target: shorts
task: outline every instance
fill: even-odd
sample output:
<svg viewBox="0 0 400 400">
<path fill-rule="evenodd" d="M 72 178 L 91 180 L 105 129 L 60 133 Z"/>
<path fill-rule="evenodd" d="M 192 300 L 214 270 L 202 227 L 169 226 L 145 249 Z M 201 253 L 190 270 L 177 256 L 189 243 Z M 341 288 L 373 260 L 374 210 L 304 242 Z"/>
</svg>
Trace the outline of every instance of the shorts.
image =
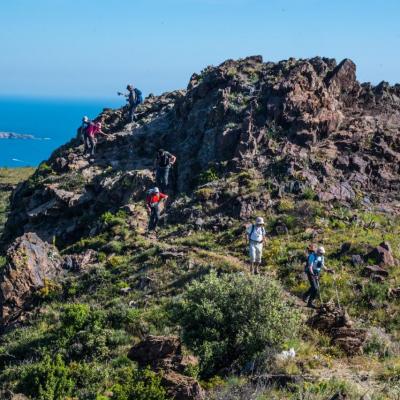
<svg viewBox="0 0 400 400">
<path fill-rule="evenodd" d="M 263 243 L 259 243 L 251 241 L 250 240 L 249 250 L 250 262 L 255 263 L 253 262 L 261 263 L 262 254 L 263 248 Z"/>
</svg>

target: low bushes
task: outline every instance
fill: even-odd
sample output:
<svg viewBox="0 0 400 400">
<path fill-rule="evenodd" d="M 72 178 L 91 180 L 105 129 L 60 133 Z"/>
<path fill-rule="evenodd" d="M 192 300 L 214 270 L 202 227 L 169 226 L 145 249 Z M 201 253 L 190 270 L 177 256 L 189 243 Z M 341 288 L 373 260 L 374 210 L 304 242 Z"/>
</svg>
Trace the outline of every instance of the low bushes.
<svg viewBox="0 0 400 400">
<path fill-rule="evenodd" d="M 173 307 L 172 314 L 174 319 L 181 325 L 183 341 L 190 348 L 201 358 L 201 373 L 203 377 L 208 377 L 226 367 L 240 367 L 253 358 L 267 347 L 278 347 L 286 340 L 296 335 L 299 322 L 299 315 L 283 299 L 281 288 L 276 282 L 257 277 L 235 274 L 227 274 L 219 277 L 213 272 L 203 280 L 194 282 L 188 287 L 181 301 Z"/>
</svg>

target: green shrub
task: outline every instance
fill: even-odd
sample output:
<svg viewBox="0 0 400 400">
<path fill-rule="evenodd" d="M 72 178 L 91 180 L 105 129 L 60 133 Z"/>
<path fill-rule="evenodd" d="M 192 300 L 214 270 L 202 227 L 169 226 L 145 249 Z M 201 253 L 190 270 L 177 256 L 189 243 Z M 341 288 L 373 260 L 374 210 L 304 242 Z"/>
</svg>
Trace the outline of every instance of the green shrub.
<svg viewBox="0 0 400 400">
<path fill-rule="evenodd" d="M 127 215 L 124 211 L 121 210 L 114 214 L 108 211 L 104 213 L 101 217 L 102 222 L 106 225 L 109 226 L 123 225 L 126 221 Z"/>
<path fill-rule="evenodd" d="M 289 307 L 283 299 L 282 291 L 279 285 L 274 281 L 261 278 L 236 274 L 227 274 L 219 278 L 214 272 L 202 281 L 193 282 L 184 294 L 182 300 L 174 306 L 171 312 L 173 317 L 182 326 L 182 337 L 185 344 L 201 357 L 201 370 L 202 376 L 210 376 L 222 368 L 231 366 L 235 364 L 240 366 L 253 358 L 268 346 L 278 347 L 287 339 L 292 337 L 296 334 L 299 323 L 299 314 Z"/>
<path fill-rule="evenodd" d="M 375 301 L 379 303 L 383 303 L 387 298 L 388 294 L 388 285 L 385 283 L 368 282 L 363 288 L 362 291 L 362 298 L 364 302 L 368 305 L 371 301 Z"/>
<path fill-rule="evenodd" d="M 116 384 L 111 388 L 112 396 L 112 400 L 163 400 L 167 399 L 165 390 L 161 385 L 161 377 L 148 369 L 135 371 L 131 368 L 125 368 L 120 374 L 120 382 Z"/>
<path fill-rule="evenodd" d="M 0 269 L 2 269 L 6 264 L 6 257 L 2 256 L 0 256 Z"/>
<path fill-rule="evenodd" d="M 62 329 L 66 334 L 67 336 L 72 335 L 82 329 L 89 317 L 90 313 L 90 307 L 86 304 L 69 304 L 65 306 L 62 316 L 61 314 Z"/>
<path fill-rule="evenodd" d="M 63 400 L 72 393 L 74 387 L 74 383 L 70 376 L 70 373 L 61 356 L 57 355 L 54 361 L 47 354 L 41 362 L 29 366 L 23 370 L 19 390 L 32 398 L 39 400 Z"/>
<path fill-rule="evenodd" d="M 219 179 L 219 175 L 215 168 L 213 167 L 212 167 L 198 175 L 198 183 L 202 185 Z"/>
</svg>

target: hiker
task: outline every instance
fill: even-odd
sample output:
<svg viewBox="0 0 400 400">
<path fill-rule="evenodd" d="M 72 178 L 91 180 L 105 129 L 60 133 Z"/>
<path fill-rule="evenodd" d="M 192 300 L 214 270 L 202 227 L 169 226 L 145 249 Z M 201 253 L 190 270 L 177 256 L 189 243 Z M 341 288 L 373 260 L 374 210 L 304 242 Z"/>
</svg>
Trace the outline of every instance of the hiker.
<svg viewBox="0 0 400 400">
<path fill-rule="evenodd" d="M 99 135 L 106 137 L 108 136 L 101 130 L 103 125 L 99 122 L 95 123 L 94 122 L 90 122 L 88 127 L 85 132 L 85 155 L 89 154 L 91 158 L 93 158 L 95 153 L 95 149 L 97 142 L 96 136 Z"/>
<path fill-rule="evenodd" d="M 150 214 L 148 229 L 149 232 L 155 230 L 159 222 L 160 218 L 160 205 L 162 201 L 166 201 L 168 199 L 168 195 L 161 193 L 157 186 L 149 191 L 146 200 L 146 207 Z"/>
<path fill-rule="evenodd" d="M 303 296 L 303 300 L 307 303 L 307 307 L 311 308 L 315 308 L 313 302 L 319 293 L 320 289 L 319 280 L 320 274 L 324 266 L 324 259 L 325 249 L 321 246 L 316 249 L 315 245 L 311 244 L 308 248 L 308 255 L 306 264 L 305 268 L 305 272 L 310 283 L 310 287 L 307 291 Z"/>
<path fill-rule="evenodd" d="M 91 121 L 90 120 L 87 116 L 84 116 L 82 119 L 82 123 L 78 130 L 78 134 L 77 137 L 81 143 L 85 143 L 85 137 L 87 129 L 88 128 Z"/>
<path fill-rule="evenodd" d="M 118 95 L 125 96 L 127 100 L 129 109 L 128 120 L 132 123 L 135 119 L 135 111 L 138 105 L 142 103 L 143 101 L 142 92 L 138 89 L 133 87 L 135 86 L 131 85 L 127 85 L 127 87 L 128 93 L 126 93 L 118 92 Z"/>
<path fill-rule="evenodd" d="M 259 274 L 259 267 L 261 263 L 263 247 L 263 244 L 266 243 L 266 232 L 264 226 L 264 219 L 261 217 L 257 217 L 255 223 L 250 226 L 246 229 L 246 235 L 249 245 L 249 252 L 251 268 L 251 273 L 255 274 Z"/>
<path fill-rule="evenodd" d="M 171 166 L 175 164 L 176 160 L 176 156 L 173 155 L 167 151 L 163 149 L 159 149 L 156 156 L 155 165 L 154 165 L 156 173 L 156 184 L 160 187 L 162 191 L 166 191 L 169 183 L 169 178 L 170 170 Z"/>
</svg>

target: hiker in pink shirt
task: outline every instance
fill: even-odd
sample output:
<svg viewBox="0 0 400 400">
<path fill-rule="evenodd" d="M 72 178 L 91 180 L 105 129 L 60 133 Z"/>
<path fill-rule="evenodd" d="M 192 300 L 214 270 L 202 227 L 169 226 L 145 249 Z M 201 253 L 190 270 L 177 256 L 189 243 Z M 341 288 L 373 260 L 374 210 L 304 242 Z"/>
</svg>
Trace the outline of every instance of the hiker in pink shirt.
<svg viewBox="0 0 400 400">
<path fill-rule="evenodd" d="M 97 135 L 101 135 L 107 138 L 107 134 L 106 134 L 101 130 L 102 126 L 100 122 L 95 123 L 90 121 L 89 125 L 86 130 L 85 135 L 85 155 L 89 154 L 92 159 L 94 156 L 96 144 L 97 142 L 96 137 Z"/>
</svg>

